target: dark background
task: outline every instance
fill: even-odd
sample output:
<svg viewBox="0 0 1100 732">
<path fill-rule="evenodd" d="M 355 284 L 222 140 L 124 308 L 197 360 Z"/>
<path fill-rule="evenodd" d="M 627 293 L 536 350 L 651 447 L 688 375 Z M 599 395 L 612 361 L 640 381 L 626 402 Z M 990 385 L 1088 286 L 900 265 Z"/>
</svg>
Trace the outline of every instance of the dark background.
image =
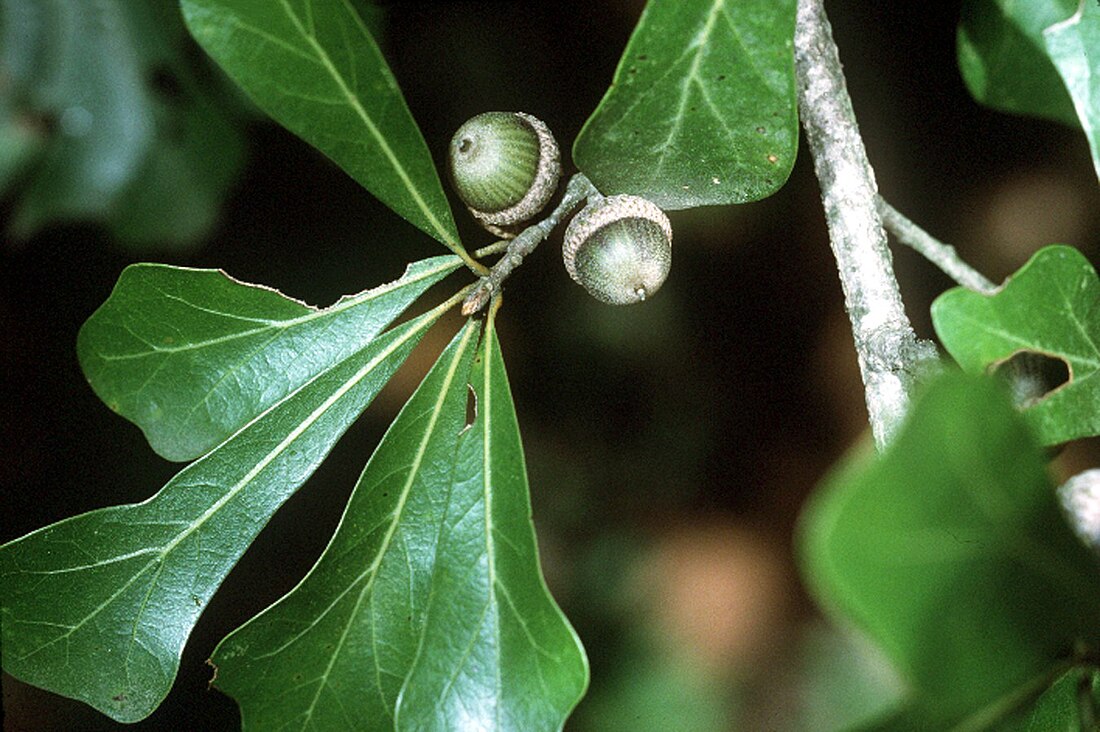
<svg viewBox="0 0 1100 732">
<path fill-rule="evenodd" d="M 659 296 L 642 306 L 618 309 L 596 303 L 566 277 L 554 235 L 509 282 L 499 326 L 526 448 L 536 522 L 549 585 L 584 642 L 592 664 L 592 687 L 567 729 L 662 729 L 661 713 L 645 706 L 669 700 L 684 730 L 795 728 L 807 683 L 807 633 L 824 633 L 798 581 L 789 543 L 800 505 L 829 466 L 865 432 L 862 391 L 810 161 L 803 148 L 789 183 L 773 197 L 753 204 L 673 213 L 675 266 Z M 266 284 L 317 306 L 396 277 L 408 261 L 445 251 L 390 212 L 311 148 L 268 122 L 249 124 L 249 160 L 210 239 L 186 254 L 127 250 L 95 225 L 64 225 L 0 246 L 0 543 L 78 512 L 149 497 L 179 469 L 152 454 L 137 428 L 112 414 L 93 394 L 79 371 L 73 346 L 79 326 L 107 296 L 125 264 L 146 260 L 224 269 L 241 280 Z M 1097 183 L 1082 133 L 1052 123 L 1004 115 L 978 106 L 963 88 L 954 57 L 959 3 L 873 3 L 845 0 L 827 4 L 872 163 L 884 197 L 998 282 L 1043 244 L 1062 241 L 1097 256 Z M 546 121 L 566 150 L 605 90 L 643 3 L 572 1 L 551 3 L 390 2 L 382 45 L 437 161 L 454 129 L 475 113 L 495 109 L 528 111 Z M 277 514 L 214 598 L 191 638 L 173 692 L 153 716 L 129 729 L 233 729 L 238 715 L 232 700 L 206 688 L 210 673 L 203 661 L 223 635 L 291 589 L 322 551 L 363 463 L 403 401 L 458 325 L 454 318 L 440 324 L 311 480 Z M 4 730 L 104 730 L 122 728 L 84 706 L 3 677 Z M 895 263 L 910 316 L 921 337 L 932 337 L 927 306 L 951 282 L 910 252 L 895 249 Z M 455 213 L 469 249 L 491 242 L 455 205 Z M 1087 444 L 1060 457 L 1062 471 L 1089 465 L 1095 451 Z"/>
</svg>

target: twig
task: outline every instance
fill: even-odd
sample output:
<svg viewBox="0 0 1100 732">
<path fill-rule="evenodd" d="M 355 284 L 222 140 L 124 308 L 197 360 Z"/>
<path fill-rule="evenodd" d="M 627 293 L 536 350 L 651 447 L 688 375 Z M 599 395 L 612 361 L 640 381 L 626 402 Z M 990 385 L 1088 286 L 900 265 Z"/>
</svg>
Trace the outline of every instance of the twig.
<svg viewBox="0 0 1100 732">
<path fill-rule="evenodd" d="M 574 209 L 588 197 L 600 195 L 593 184 L 583 174 L 579 173 L 570 178 L 561 202 L 545 219 L 526 228 L 507 245 L 506 253 L 494 265 L 487 276 L 482 277 L 478 285 L 463 303 L 462 314 L 468 316 L 481 310 L 490 300 L 493 294 L 499 290 L 503 282 L 522 262 L 524 257 L 531 253 L 550 233 L 564 217 L 569 215 Z"/>
<path fill-rule="evenodd" d="M 837 264 L 863 379 L 872 434 L 879 450 L 887 444 L 908 410 L 915 381 L 928 363 L 936 359 L 934 346 L 917 340 L 905 313 L 882 224 L 875 206 L 877 188 L 854 115 L 837 52 L 821 0 L 798 0 L 795 33 L 795 63 L 801 119 L 818 177 L 831 244 Z"/>
<path fill-rule="evenodd" d="M 482 247 L 474 251 L 473 256 L 479 260 L 485 257 L 501 253 L 507 250 L 510 240 L 505 239 L 496 241 L 492 244 Z"/>
<path fill-rule="evenodd" d="M 877 200 L 877 207 L 886 228 L 903 244 L 918 252 L 959 284 L 972 290 L 985 294 L 991 294 L 996 291 L 996 285 L 964 261 L 954 247 L 936 239 L 895 209 L 880 196 Z"/>
</svg>

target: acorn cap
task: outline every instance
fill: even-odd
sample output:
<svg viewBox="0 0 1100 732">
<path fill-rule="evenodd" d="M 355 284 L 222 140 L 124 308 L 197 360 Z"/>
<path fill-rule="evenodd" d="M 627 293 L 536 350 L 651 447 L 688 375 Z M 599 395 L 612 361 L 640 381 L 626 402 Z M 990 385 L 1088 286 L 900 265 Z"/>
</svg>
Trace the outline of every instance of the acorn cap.
<svg viewBox="0 0 1100 732">
<path fill-rule="evenodd" d="M 671 264 L 671 224 L 662 210 L 650 201 L 634 195 L 614 195 L 590 203 L 571 221 L 566 231 L 563 244 L 563 258 L 570 276 L 596 298 L 610 304 L 628 304 L 643 301 L 658 290 L 668 275 Z"/>
<path fill-rule="evenodd" d="M 543 122 L 528 114 L 507 112 L 487 112 L 475 116 L 462 125 L 452 139 L 449 153 L 451 176 L 457 193 L 480 224 L 501 236 L 515 236 L 506 228 L 530 219 L 544 207 L 555 191 L 561 174 L 560 151 L 552 134 Z"/>
</svg>

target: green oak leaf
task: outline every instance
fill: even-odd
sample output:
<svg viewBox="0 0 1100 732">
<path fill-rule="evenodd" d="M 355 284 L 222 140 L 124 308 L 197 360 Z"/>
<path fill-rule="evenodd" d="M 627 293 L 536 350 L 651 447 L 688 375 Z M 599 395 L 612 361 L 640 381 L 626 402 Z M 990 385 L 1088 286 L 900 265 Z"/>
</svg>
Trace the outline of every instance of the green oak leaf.
<svg viewBox="0 0 1100 732">
<path fill-rule="evenodd" d="M 396 727 L 401 730 L 452 730 L 459 719 L 471 728 L 494 730 L 561 730 L 566 717 L 584 693 L 588 678 L 587 661 L 579 640 L 549 594 L 540 572 L 520 433 L 499 343 L 490 319 L 470 381 L 476 399 L 477 419 L 461 436 L 438 541 L 417 656 L 405 680 L 399 697 Z"/>
<path fill-rule="evenodd" d="M 388 725 L 402 681 L 413 658 L 423 618 L 442 513 L 446 503 L 458 436 L 465 423 L 468 373 L 476 352 L 477 326 L 470 320 L 448 347 L 390 427 L 362 473 L 338 527 L 324 553 L 302 582 L 282 599 L 222 640 L 212 655 L 217 686 L 239 702 L 244 730 L 268 730 L 290 725 L 303 729 L 378 729 Z"/>
<path fill-rule="evenodd" d="M 957 52 L 960 71 L 969 91 L 979 102 L 1006 112 L 1044 117 L 1072 125 L 1078 124 L 1072 102 L 1055 66 L 1045 49 L 1042 35 L 1045 29 L 1069 17 L 1077 7 L 1078 0 L 964 0 L 957 35 Z"/>
<path fill-rule="evenodd" d="M 521 446 L 502 361 L 491 322 L 476 349 L 476 326 L 470 322 L 456 337 L 386 433 L 361 476 L 334 537 L 312 571 L 291 593 L 224 639 L 213 654 L 217 685 L 240 702 L 244 729 L 264 730 L 286 725 L 321 729 L 442 728 L 464 718 L 477 729 L 558 729 L 584 689 L 588 675 L 582 649 L 543 586 L 537 563 Z M 477 394 L 474 425 L 465 425 L 470 388 Z"/>
<path fill-rule="evenodd" d="M 783 185 L 792 169 L 797 149 L 798 127 L 793 59 L 795 0 L 650 0 L 623 54 L 609 90 L 576 139 L 573 150 L 574 161 L 602 192 L 639 194 L 668 210 L 764 199 Z"/>
<path fill-rule="evenodd" d="M 882 729 L 950 729 L 965 721 L 964 729 L 983 729 L 1038 693 L 1036 678 L 1051 683 L 1066 666 L 1078 642 L 1095 644 L 1100 623 L 1100 566 L 1065 523 L 1046 472 L 1046 458 L 998 385 L 988 378 L 949 373 L 932 383 L 917 401 L 896 439 L 880 457 L 863 452 L 852 457 L 817 491 L 802 519 L 799 540 L 803 575 L 825 609 L 866 632 L 896 665 L 919 712 L 919 723 L 905 724 L 906 714 Z"/>
<path fill-rule="evenodd" d="M 464 253 L 435 165 L 395 79 L 372 36 L 349 0 L 181 0 L 185 23 L 200 44 L 267 114 L 298 136 L 315 146 L 391 209 L 460 255 Z"/>
<path fill-rule="evenodd" d="M 380 390 L 443 309 L 438 308 L 381 335 L 363 349 L 330 366 L 278 402 L 213 451 L 183 469 L 154 496 L 142 503 L 104 508 L 57 522 L 0 547 L 0 617 L 3 670 L 38 687 L 84 701 L 120 722 L 134 722 L 150 714 L 170 690 L 188 636 L 218 586 L 277 508 L 306 480 L 340 436 Z"/>
<path fill-rule="evenodd" d="M 1043 31 L 1043 39 L 1047 53 L 1058 70 L 1073 102 L 1079 122 L 1087 137 L 1095 169 L 1100 178 L 1100 4 L 1090 0 L 1081 0 L 1077 10 L 1070 18 L 1047 28 Z"/>
<path fill-rule="evenodd" d="M 78 334 L 77 349 L 81 365 L 93 389 L 113 410 L 140 426 L 156 453 L 170 460 L 190 460 L 207 452 L 260 413 L 321 372 L 363 348 L 426 289 L 460 266 L 455 256 L 442 256 L 410 264 L 401 279 L 344 299 L 328 308 L 318 310 L 265 287 L 241 283 L 218 270 L 199 270 L 152 264 L 136 264 L 124 270 L 110 297 L 87 321 Z"/>
<path fill-rule="evenodd" d="M 1068 246 L 1050 246 L 1039 251 L 991 297 L 961 288 L 949 290 L 934 301 L 931 311 L 935 331 L 946 349 L 966 372 L 981 373 L 1022 352 L 1033 352 L 1064 361 L 1070 372 L 1070 381 L 1023 410 L 1044 444 L 1057 444 L 1100 433 L 1100 286 L 1095 269 L 1081 253 Z"/>
</svg>

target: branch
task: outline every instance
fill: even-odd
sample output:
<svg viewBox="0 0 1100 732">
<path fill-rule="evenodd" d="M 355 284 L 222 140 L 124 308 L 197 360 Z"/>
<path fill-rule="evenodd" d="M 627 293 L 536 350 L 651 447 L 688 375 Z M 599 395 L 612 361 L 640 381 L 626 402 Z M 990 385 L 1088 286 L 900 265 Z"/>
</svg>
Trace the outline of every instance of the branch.
<svg viewBox="0 0 1100 732">
<path fill-rule="evenodd" d="M 926 258 L 959 284 L 972 290 L 987 295 L 996 291 L 996 285 L 979 272 L 968 265 L 958 254 L 955 248 L 936 239 L 895 209 L 879 196 L 877 200 L 877 207 L 886 228 L 896 237 L 899 242 L 913 249 Z"/>
<path fill-rule="evenodd" d="M 855 118 L 822 0 L 798 0 L 795 33 L 795 67 L 801 120 L 818 177 L 831 244 L 837 264 L 861 370 L 872 433 L 879 450 L 886 445 L 907 412 L 915 382 L 926 363 L 936 358 L 934 346 L 918 342 L 903 307 L 882 223 L 875 206 L 877 188 Z"/>
<path fill-rule="evenodd" d="M 582 173 L 577 173 L 569 181 L 561 202 L 545 219 L 526 228 L 507 244 L 506 252 L 481 280 L 462 305 L 462 315 L 467 316 L 482 310 L 494 294 L 499 291 L 503 282 L 522 262 L 524 257 L 531 253 L 550 233 L 553 229 L 581 203 L 590 196 L 599 195 L 593 184 Z"/>
</svg>

